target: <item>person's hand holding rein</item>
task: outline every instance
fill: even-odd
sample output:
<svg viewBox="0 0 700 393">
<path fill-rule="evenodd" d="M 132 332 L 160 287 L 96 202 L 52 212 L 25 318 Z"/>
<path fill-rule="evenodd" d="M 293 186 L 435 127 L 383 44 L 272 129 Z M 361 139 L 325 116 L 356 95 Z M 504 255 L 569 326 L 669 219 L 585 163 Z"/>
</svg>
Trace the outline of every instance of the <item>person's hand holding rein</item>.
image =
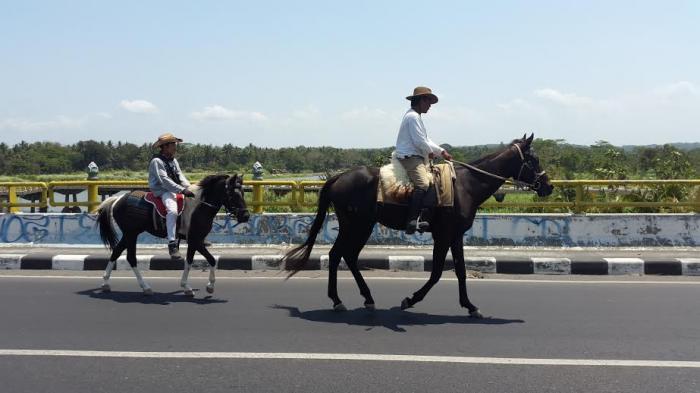
<svg viewBox="0 0 700 393">
<path fill-rule="evenodd" d="M 195 197 L 195 195 L 191 190 L 187 189 L 186 189 L 182 191 L 182 194 L 186 197 L 191 197 L 191 198 Z"/>
</svg>

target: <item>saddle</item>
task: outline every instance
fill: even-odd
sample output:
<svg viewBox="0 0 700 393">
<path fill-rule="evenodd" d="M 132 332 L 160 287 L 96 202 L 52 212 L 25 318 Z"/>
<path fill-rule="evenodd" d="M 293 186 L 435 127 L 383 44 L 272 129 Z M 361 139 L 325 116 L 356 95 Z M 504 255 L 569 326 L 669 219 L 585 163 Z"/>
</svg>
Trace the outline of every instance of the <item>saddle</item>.
<svg viewBox="0 0 700 393">
<path fill-rule="evenodd" d="M 151 192 L 147 192 L 144 197 L 145 201 L 153 205 L 156 211 L 160 217 L 165 218 L 167 214 L 166 208 L 161 198 L 156 196 Z M 183 194 L 176 194 L 177 208 L 177 212 L 178 216 L 181 215 L 184 207 L 184 198 L 185 198 Z"/>
<path fill-rule="evenodd" d="M 165 218 L 167 212 L 161 199 L 150 192 L 145 192 L 140 191 L 133 191 L 127 195 L 127 203 L 130 207 L 131 217 L 142 219 L 139 217 L 147 217 L 153 222 L 153 235 L 160 237 L 166 237 L 167 233 L 166 222 Z M 176 232 L 179 238 L 186 238 L 189 229 L 190 219 L 193 211 L 197 204 L 196 202 L 184 197 L 182 194 L 177 194 L 178 213 L 177 226 Z M 197 196 L 199 192 L 196 187 L 191 187 Z"/>
<path fill-rule="evenodd" d="M 403 166 L 393 154 L 392 159 L 390 163 L 380 168 L 380 179 L 377 192 L 377 202 L 383 204 L 408 205 L 412 194 L 415 187 L 410 180 L 406 171 Z M 424 207 L 452 207 L 454 204 L 454 180 L 456 177 L 453 165 L 449 162 L 444 164 L 430 165 L 429 173 L 430 185 L 424 201 Z"/>
</svg>

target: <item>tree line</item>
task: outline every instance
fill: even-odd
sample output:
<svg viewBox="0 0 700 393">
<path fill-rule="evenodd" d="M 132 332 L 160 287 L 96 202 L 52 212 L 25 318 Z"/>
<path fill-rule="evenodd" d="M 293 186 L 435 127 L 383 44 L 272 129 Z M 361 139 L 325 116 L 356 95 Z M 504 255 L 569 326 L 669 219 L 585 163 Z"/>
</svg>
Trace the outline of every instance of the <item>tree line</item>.
<svg viewBox="0 0 700 393">
<path fill-rule="evenodd" d="M 682 149 L 670 144 L 659 146 L 614 146 L 604 140 L 590 146 L 573 145 L 561 140 L 534 140 L 533 147 L 543 167 L 550 174 L 550 178 L 563 179 L 622 179 L 645 178 L 667 179 L 674 178 L 693 178 L 700 170 L 700 147 L 696 144 Z M 377 166 L 388 162 L 393 147 L 370 149 L 347 149 L 331 147 L 304 147 L 267 148 L 250 145 L 242 147 L 229 144 L 221 146 L 197 144 L 182 144 L 178 150 L 178 159 L 184 171 L 237 172 L 250 173 L 253 163 L 257 161 L 262 163 L 267 173 L 333 172 L 361 165 Z M 57 174 L 84 171 L 92 160 L 99 166 L 101 171 L 118 170 L 145 171 L 154 152 L 149 144 L 139 145 L 121 142 L 102 142 L 90 140 L 67 145 L 51 142 L 18 143 L 12 146 L 0 142 L 0 175 L 26 175 Z M 505 146 L 499 145 L 457 146 L 444 145 L 458 161 L 471 161 Z"/>
</svg>

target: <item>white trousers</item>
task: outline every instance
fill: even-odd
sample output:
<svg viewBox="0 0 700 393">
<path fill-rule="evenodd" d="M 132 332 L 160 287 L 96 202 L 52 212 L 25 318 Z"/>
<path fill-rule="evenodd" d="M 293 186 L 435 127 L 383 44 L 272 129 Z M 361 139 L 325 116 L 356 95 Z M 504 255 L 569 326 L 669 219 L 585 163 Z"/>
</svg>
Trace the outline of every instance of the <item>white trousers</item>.
<svg viewBox="0 0 700 393">
<path fill-rule="evenodd" d="M 177 206 L 176 195 L 171 192 L 166 192 L 160 196 L 165 206 L 167 211 L 166 220 L 167 236 L 169 241 L 175 241 L 175 236 L 177 220 Z"/>
</svg>

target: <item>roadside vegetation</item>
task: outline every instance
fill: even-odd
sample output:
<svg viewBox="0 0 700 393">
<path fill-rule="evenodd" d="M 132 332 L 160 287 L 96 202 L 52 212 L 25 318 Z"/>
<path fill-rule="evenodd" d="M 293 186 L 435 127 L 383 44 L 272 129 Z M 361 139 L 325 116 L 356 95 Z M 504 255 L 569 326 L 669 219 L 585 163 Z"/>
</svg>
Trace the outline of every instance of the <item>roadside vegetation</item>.
<svg viewBox="0 0 700 393">
<path fill-rule="evenodd" d="M 694 179 L 700 171 L 700 144 L 672 144 L 649 146 L 614 146 L 604 141 L 588 146 L 573 145 L 561 140 L 536 140 L 533 145 L 543 167 L 552 179 L 570 180 L 583 179 L 622 180 L 651 179 Z M 352 167 L 362 165 L 381 165 L 388 162 L 392 148 L 362 149 L 343 149 L 331 147 L 316 147 L 264 148 L 251 145 L 240 147 L 228 144 L 222 146 L 183 144 L 179 149 L 178 160 L 190 179 L 196 181 L 211 173 L 244 173 L 246 179 L 251 179 L 252 166 L 257 160 L 264 165 L 264 180 L 303 180 L 322 179 Z M 24 142 L 11 146 L 0 142 L 0 182 L 15 181 L 38 181 L 85 180 L 87 164 L 94 161 L 100 168 L 99 179 L 104 180 L 147 180 L 146 168 L 153 153 L 150 146 L 119 142 L 83 141 L 70 145 L 46 142 L 28 143 Z M 581 199 L 590 202 L 700 202 L 700 188 L 687 185 L 661 185 L 652 187 L 630 186 L 586 186 Z M 456 160 L 469 162 L 504 146 L 500 145 L 458 146 L 443 145 L 452 153 Z M 688 207 L 657 208 L 601 208 L 593 207 L 587 212 L 625 212 L 694 211 Z M 574 187 L 555 187 L 555 193 L 545 200 L 549 202 L 572 202 L 576 193 Z M 489 207 L 481 210 L 497 212 L 550 212 L 569 211 L 565 208 L 527 208 Z M 539 198 L 529 193 L 510 193 L 505 196 L 505 202 L 538 202 Z M 268 212 L 313 211 L 313 206 L 275 206 L 264 208 Z M 284 189 L 266 192 L 265 201 L 274 202 L 289 200 L 289 196 Z M 317 194 L 309 191 L 305 196 L 305 202 L 315 203 Z"/>
</svg>

